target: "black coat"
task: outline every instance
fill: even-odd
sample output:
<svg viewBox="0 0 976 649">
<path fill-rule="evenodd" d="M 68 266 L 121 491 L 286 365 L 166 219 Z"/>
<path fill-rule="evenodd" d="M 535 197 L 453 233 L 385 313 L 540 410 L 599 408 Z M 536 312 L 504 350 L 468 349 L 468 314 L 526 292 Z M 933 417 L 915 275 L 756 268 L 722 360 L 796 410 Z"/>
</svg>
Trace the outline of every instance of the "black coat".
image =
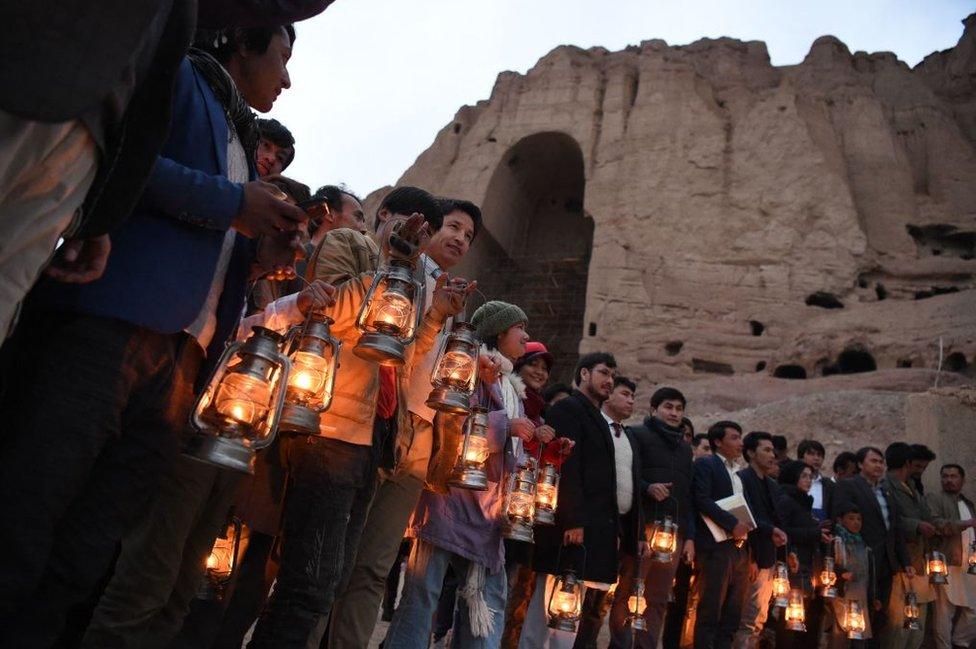
<svg viewBox="0 0 976 649">
<path fill-rule="evenodd" d="M 782 525 L 781 529 L 787 534 L 790 547 L 796 554 L 802 570 L 812 571 L 815 557 L 819 554 L 821 535 L 820 523 L 812 514 L 812 497 L 794 485 L 780 485 L 781 492 L 776 502 L 776 510 Z"/>
<path fill-rule="evenodd" d="M 716 504 L 716 501 L 733 495 L 733 485 L 722 459 L 716 455 L 710 455 L 694 460 L 691 494 L 696 510 L 700 515 L 709 517 L 720 527 L 730 534 L 738 522 L 734 515 L 724 510 Z M 717 544 L 711 532 L 704 521 L 700 518 L 696 522 L 696 535 L 695 540 L 696 550 L 709 551 L 717 548 Z"/>
<path fill-rule="evenodd" d="M 830 518 L 833 507 L 834 495 L 836 488 L 836 483 L 825 476 L 821 476 L 823 507 L 826 517 Z"/>
<path fill-rule="evenodd" d="M 861 535 L 865 542 L 873 551 L 875 560 L 879 565 L 885 560 L 892 572 L 897 572 L 910 565 L 910 559 L 902 535 L 894 532 L 899 529 L 900 517 L 894 496 L 887 487 L 883 488 L 889 511 L 889 527 L 885 527 L 883 514 L 872 487 L 863 476 L 857 475 L 852 478 L 842 480 L 837 483 L 834 497 L 832 517 L 837 519 L 846 503 L 852 503 L 857 506 L 861 513 L 863 521 Z"/>
<path fill-rule="evenodd" d="M 567 567 L 579 569 L 582 558 L 578 548 L 561 549 L 564 530 L 580 527 L 584 528 L 585 566 L 584 579 L 606 583 L 615 583 L 618 570 L 618 538 L 621 551 L 636 553 L 638 529 L 643 529 L 643 519 L 637 498 L 640 472 L 639 453 L 631 431 L 624 429 L 634 454 L 632 468 L 635 505 L 623 518 L 617 512 L 616 486 L 617 482 L 614 447 L 609 426 L 600 411 L 578 390 L 572 395 L 548 408 L 546 422 L 555 429 L 557 436 L 575 440 L 575 447 L 562 466 L 555 526 L 535 526 L 534 568 L 539 572 L 557 574 Z"/>
<path fill-rule="evenodd" d="M 691 483 L 693 475 L 692 447 L 683 440 L 680 431 L 669 429 L 662 421 L 648 416 L 642 425 L 631 429 L 639 449 L 641 470 L 640 483 L 640 498 L 646 523 L 651 524 L 664 515 L 671 515 L 679 526 L 679 533 L 686 538 L 694 539 L 695 527 L 694 507 L 691 495 Z M 658 503 L 646 493 L 652 483 L 672 483 L 672 498 Z"/>
<path fill-rule="evenodd" d="M 743 492 L 757 525 L 756 529 L 749 532 L 748 540 L 754 561 L 760 569 L 772 567 L 776 560 L 777 550 L 772 537 L 773 527 L 783 528 L 775 507 L 780 495 L 779 485 L 770 477 L 760 477 L 750 466 L 737 472 L 743 485 Z"/>
</svg>

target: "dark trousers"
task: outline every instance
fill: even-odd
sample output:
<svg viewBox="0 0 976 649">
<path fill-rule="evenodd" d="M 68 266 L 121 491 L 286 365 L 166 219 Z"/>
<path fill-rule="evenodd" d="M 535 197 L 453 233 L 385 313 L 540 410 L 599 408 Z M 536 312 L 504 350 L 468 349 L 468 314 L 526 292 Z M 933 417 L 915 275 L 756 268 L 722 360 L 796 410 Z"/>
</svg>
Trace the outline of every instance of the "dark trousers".
<svg viewBox="0 0 976 649">
<path fill-rule="evenodd" d="M 0 499 L 7 523 L 0 527 L 0 647 L 43 647 L 51 645 L 62 629 L 66 610 L 87 598 L 109 568 L 121 538 L 146 512 L 154 486 L 164 469 L 174 461 L 179 449 L 179 435 L 193 400 L 192 386 L 203 354 L 199 347 L 185 334 L 165 335 L 113 319 L 56 312 L 27 312 L 6 347 L 10 371 L 3 379 L 0 419 L 5 424 L 0 440 Z"/>
<path fill-rule="evenodd" d="M 692 570 L 690 565 L 682 561 L 678 567 L 674 587 L 674 601 L 669 604 L 665 620 L 661 644 L 663 649 L 678 649 L 681 643 L 682 627 L 687 606 Z"/>
<path fill-rule="evenodd" d="M 594 588 L 587 588 L 584 595 L 584 599 L 581 608 L 581 617 L 573 647 L 575 649 L 596 649 L 598 637 L 605 618 L 611 606 L 607 591 Z"/>
<path fill-rule="evenodd" d="M 390 621 L 394 613 L 398 593 L 403 562 L 406 560 L 409 555 L 412 543 L 410 539 L 402 539 L 396 559 L 387 576 L 385 587 L 385 591 L 382 606 L 384 621 Z"/>
<path fill-rule="evenodd" d="M 634 556 L 627 554 L 622 556 L 617 587 L 610 615 L 611 649 L 630 649 L 636 647 L 643 649 L 656 649 L 664 624 L 665 615 L 667 610 L 667 597 L 672 585 L 680 558 L 680 554 L 676 552 L 668 563 L 657 562 L 648 557 L 641 562 Z M 646 607 L 643 616 L 646 626 L 646 631 L 633 631 L 629 622 L 628 598 L 634 593 L 638 566 L 641 570 L 640 578 L 644 581 Z M 677 542 L 677 548 L 683 548 L 683 538 Z"/>
<path fill-rule="evenodd" d="M 747 548 L 738 548 L 731 542 L 723 542 L 712 550 L 698 552 L 696 558 L 695 596 L 698 603 L 694 631 L 694 649 L 727 649 L 731 646 L 733 635 L 739 626 L 742 607 L 749 590 L 749 558 Z"/>
<path fill-rule="evenodd" d="M 877 591 L 872 595 L 882 603 L 880 610 L 875 610 L 871 602 L 869 601 L 872 637 L 864 642 L 867 649 L 877 649 L 883 645 L 882 640 L 886 640 L 889 622 L 888 605 L 892 592 L 893 574 L 884 552 L 880 552 L 875 555 L 875 562 Z"/>
<path fill-rule="evenodd" d="M 248 539 L 248 544 L 234 579 L 222 620 L 212 649 L 240 649 L 247 631 L 253 623 L 266 599 L 274 579 L 277 574 L 278 562 L 273 553 L 277 537 L 252 531 Z"/>
<path fill-rule="evenodd" d="M 775 649 L 817 649 L 822 631 L 824 612 L 824 600 L 818 596 L 810 598 L 805 598 L 805 625 L 808 631 L 802 632 L 786 630 L 785 617 L 781 612 L 775 626 Z"/>
<path fill-rule="evenodd" d="M 289 480 L 284 510 L 281 562 L 274 590 L 257 623 L 249 648 L 304 648 L 311 632 L 321 617 L 329 614 L 336 591 L 351 569 L 375 483 L 376 462 L 373 448 L 315 436 L 295 436 L 285 441 Z"/>
</svg>

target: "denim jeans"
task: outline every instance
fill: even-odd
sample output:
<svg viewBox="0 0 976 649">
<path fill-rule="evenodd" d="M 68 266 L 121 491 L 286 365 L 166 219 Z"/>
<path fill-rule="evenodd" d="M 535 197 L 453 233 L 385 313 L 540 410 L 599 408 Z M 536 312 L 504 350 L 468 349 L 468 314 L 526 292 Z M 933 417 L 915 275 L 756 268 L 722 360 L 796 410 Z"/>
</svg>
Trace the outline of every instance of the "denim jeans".
<svg viewBox="0 0 976 649">
<path fill-rule="evenodd" d="M 289 476 L 284 512 L 281 561 L 276 584 L 266 607 L 262 612 L 249 645 L 249 649 L 272 648 L 288 648 L 303 649 L 321 617 L 328 615 L 337 589 L 351 569 L 375 483 L 375 454 L 373 448 L 315 436 L 295 436 L 284 440 Z"/>
<path fill-rule="evenodd" d="M 438 607 L 438 603 L 448 566 L 453 567 L 462 590 L 466 582 L 470 561 L 465 558 L 420 539 L 416 539 L 408 562 L 401 599 L 389 628 L 384 645 L 385 649 L 427 649 L 430 641 L 432 616 Z M 506 598 L 506 582 L 504 569 L 494 574 L 487 574 L 484 589 L 485 601 L 492 615 L 492 629 L 488 637 L 475 637 L 472 632 L 467 603 L 462 597 L 457 600 L 458 611 L 455 621 L 453 646 L 457 649 L 494 649 L 499 647 L 503 630 Z"/>
</svg>

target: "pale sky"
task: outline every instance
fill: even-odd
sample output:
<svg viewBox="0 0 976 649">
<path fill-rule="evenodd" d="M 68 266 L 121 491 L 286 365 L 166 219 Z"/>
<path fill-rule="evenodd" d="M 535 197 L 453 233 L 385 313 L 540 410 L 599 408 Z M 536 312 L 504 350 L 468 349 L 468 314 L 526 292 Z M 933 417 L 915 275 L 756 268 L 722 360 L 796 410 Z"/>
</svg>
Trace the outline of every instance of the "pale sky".
<svg viewBox="0 0 976 649">
<path fill-rule="evenodd" d="M 976 9 L 972 0 L 630 0 L 338 0 L 321 15 L 296 25 L 298 36 L 289 68 L 293 86 L 282 94 L 269 116 L 279 119 L 296 135 L 296 158 L 286 174 L 315 188 L 341 182 L 363 197 L 374 189 L 395 182 L 463 105 L 487 99 L 499 72 L 510 69 L 524 73 L 554 47 L 565 43 L 583 47 L 602 46 L 613 51 L 657 37 L 678 46 L 707 36 L 766 41 L 773 65 L 800 63 L 818 35 L 835 34 L 853 51 L 891 51 L 912 67 L 931 52 L 953 47 L 963 32 L 961 20 Z"/>
</svg>

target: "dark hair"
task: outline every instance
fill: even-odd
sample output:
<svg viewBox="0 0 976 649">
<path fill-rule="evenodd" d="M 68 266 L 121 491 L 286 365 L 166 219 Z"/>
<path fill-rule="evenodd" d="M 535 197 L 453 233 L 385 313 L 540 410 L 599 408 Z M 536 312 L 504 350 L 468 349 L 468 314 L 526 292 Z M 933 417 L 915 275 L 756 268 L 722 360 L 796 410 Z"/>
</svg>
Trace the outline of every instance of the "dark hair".
<svg viewBox="0 0 976 649">
<path fill-rule="evenodd" d="M 279 174 L 266 177 L 264 181 L 274 185 L 283 191 L 297 203 L 303 202 L 309 199 L 310 193 L 308 186 L 295 180 Z"/>
<path fill-rule="evenodd" d="M 857 505 L 850 501 L 846 501 L 841 503 L 837 508 L 838 513 L 837 517 L 839 518 L 851 513 L 857 514 L 861 515 L 861 510 Z"/>
<path fill-rule="evenodd" d="M 709 437 L 705 434 L 694 434 L 692 440 L 692 445 L 695 449 L 699 447 L 703 441 L 707 442 Z"/>
<path fill-rule="evenodd" d="M 295 156 L 295 141 L 294 137 L 290 131 L 276 119 L 271 119 L 257 118 L 256 122 L 260 138 L 269 140 L 278 147 L 284 149 L 288 149 L 290 152 L 283 165 L 283 169 L 287 168 L 291 163 Z"/>
<path fill-rule="evenodd" d="M 947 469 L 955 469 L 959 471 L 961 477 L 965 477 L 966 473 L 962 466 L 953 463 L 949 463 L 943 465 L 940 469 L 940 474 Z"/>
<path fill-rule="evenodd" d="M 912 457 L 912 450 L 909 444 L 902 442 L 894 442 L 887 447 L 884 454 L 885 461 L 889 469 L 902 469 Z M 858 460 L 863 462 L 863 459 Z"/>
<path fill-rule="evenodd" d="M 796 486 L 801 476 L 804 469 L 810 468 L 812 472 L 812 467 L 801 461 L 797 460 L 789 460 L 780 464 L 780 471 L 777 479 L 780 484 Z"/>
<path fill-rule="evenodd" d="M 806 453 L 811 452 L 817 453 L 822 457 L 826 456 L 825 447 L 820 442 L 812 439 L 805 439 L 800 441 L 797 447 L 797 459 L 801 460 Z"/>
<path fill-rule="evenodd" d="M 685 396 L 678 390 L 672 387 L 665 386 L 657 389 L 652 395 L 650 401 L 650 407 L 655 410 L 662 402 L 670 400 L 677 400 L 681 402 L 683 406 L 687 405 Z"/>
<path fill-rule="evenodd" d="M 472 243 L 482 226 L 482 214 L 480 208 L 472 202 L 463 199 L 445 198 L 437 198 L 438 203 L 443 217 L 455 211 L 460 211 L 468 215 L 472 219 L 473 226 Z"/>
<path fill-rule="evenodd" d="M 832 465 L 832 468 L 835 474 L 843 468 L 853 463 L 857 465 L 857 457 L 853 452 L 847 451 L 842 451 L 835 459 Z"/>
<path fill-rule="evenodd" d="M 774 449 L 780 451 L 786 451 L 788 444 L 786 437 L 781 435 L 772 435 L 771 439 Z"/>
<path fill-rule="evenodd" d="M 748 453 L 756 451 L 761 441 L 765 440 L 770 442 L 772 444 L 774 440 L 773 436 L 770 433 L 762 431 L 752 431 L 743 437 L 743 454 L 747 461 L 749 457 Z"/>
<path fill-rule="evenodd" d="M 885 455 L 879 448 L 871 446 L 866 446 L 861 448 L 857 451 L 855 455 L 858 465 L 862 464 L 865 460 L 869 452 L 873 452 L 876 453 L 884 459 Z"/>
<path fill-rule="evenodd" d="M 736 422 L 726 420 L 722 420 L 711 425 L 706 433 L 711 446 L 715 448 L 715 442 L 723 440 L 725 436 L 727 428 L 731 428 L 742 434 L 742 427 Z"/>
<path fill-rule="evenodd" d="M 682 419 L 680 428 L 684 429 L 686 428 L 694 437 L 695 433 L 695 429 L 693 424 L 691 420 L 687 417 L 683 417 Z M 703 437 L 707 437 L 706 435 L 702 434 Z"/>
<path fill-rule="evenodd" d="M 929 462 L 936 460 L 936 455 L 930 448 L 923 444 L 910 444 L 912 454 L 910 459 L 915 460 L 919 460 Z"/>
<path fill-rule="evenodd" d="M 554 383 L 542 389 L 540 394 L 547 404 L 551 401 L 553 397 L 560 393 L 572 394 L 573 391 L 571 387 L 563 383 Z"/>
<path fill-rule="evenodd" d="M 361 204 L 362 200 L 350 190 L 342 185 L 328 185 L 320 187 L 314 194 L 312 198 L 322 199 L 332 212 L 341 212 L 343 205 L 343 195 L 347 196 L 355 200 Z"/>
<path fill-rule="evenodd" d="M 392 214 L 398 214 L 408 216 L 414 213 L 419 213 L 423 215 L 425 220 L 430 226 L 432 232 L 439 230 L 443 222 L 443 214 L 437 200 L 430 193 L 423 189 L 411 186 L 402 186 L 394 189 L 384 197 L 377 211 L 385 209 Z M 374 225 L 374 230 L 379 230 L 380 220 L 377 212 Z"/>
<path fill-rule="evenodd" d="M 616 368 L 617 364 L 613 355 L 607 352 L 591 352 L 580 357 L 575 369 L 574 376 L 574 380 L 578 386 L 581 382 L 581 371 L 584 369 L 591 371 L 597 365 L 602 363 L 611 368 Z"/>
<path fill-rule="evenodd" d="M 293 45 L 296 39 L 296 33 L 292 23 L 286 25 L 215 30 L 211 29 L 199 29 L 194 36 L 193 46 L 210 54 L 223 65 L 227 64 L 233 54 L 243 45 L 246 50 L 259 54 L 264 54 L 267 50 L 274 35 L 278 34 L 283 28 L 289 39 L 289 44 Z"/>
<path fill-rule="evenodd" d="M 621 376 L 616 376 L 613 383 L 613 387 L 615 390 L 618 386 L 622 385 L 628 388 L 633 392 L 636 392 L 637 387 L 636 383 L 627 377 Z"/>
</svg>

